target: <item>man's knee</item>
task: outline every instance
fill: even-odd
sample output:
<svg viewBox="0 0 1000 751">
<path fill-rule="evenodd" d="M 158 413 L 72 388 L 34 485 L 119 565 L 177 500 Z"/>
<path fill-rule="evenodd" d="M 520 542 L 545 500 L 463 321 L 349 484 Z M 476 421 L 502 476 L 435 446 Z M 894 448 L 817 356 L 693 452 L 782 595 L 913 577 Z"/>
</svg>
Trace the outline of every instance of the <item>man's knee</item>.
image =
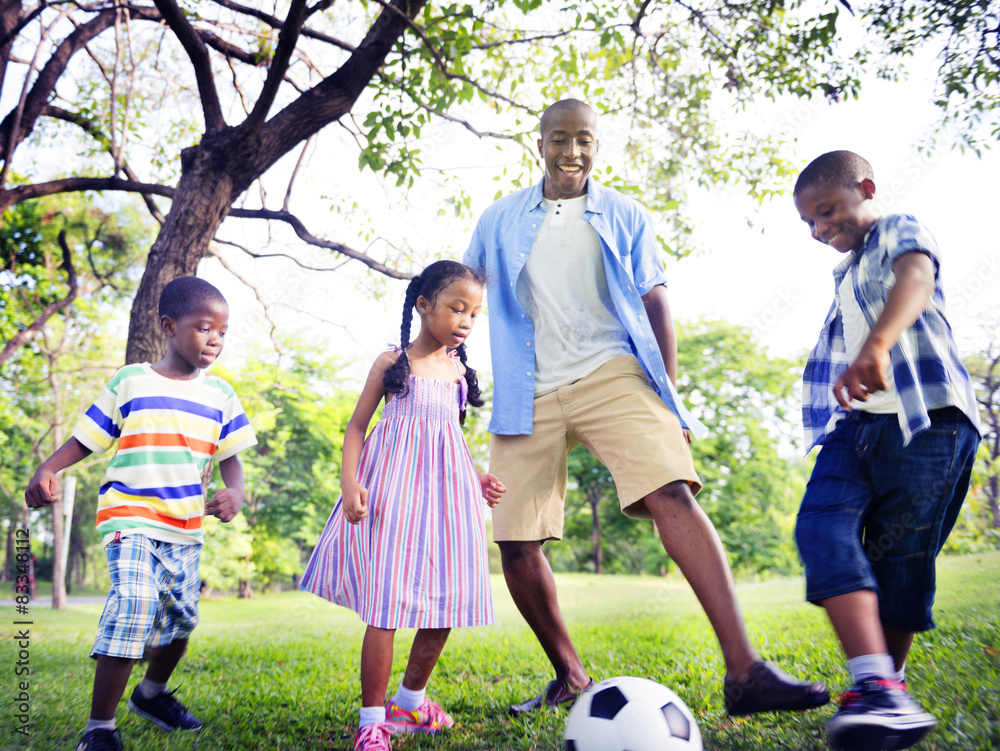
<svg viewBox="0 0 1000 751">
<path fill-rule="evenodd" d="M 503 541 L 497 543 L 500 550 L 501 560 L 504 570 L 512 569 L 531 561 L 541 554 L 541 543 L 537 541 Z"/>
<path fill-rule="evenodd" d="M 645 497 L 644 501 L 648 509 L 655 519 L 661 513 L 675 513 L 689 511 L 696 507 L 696 502 L 689 484 L 685 481 L 675 481 L 659 488 Z"/>
</svg>

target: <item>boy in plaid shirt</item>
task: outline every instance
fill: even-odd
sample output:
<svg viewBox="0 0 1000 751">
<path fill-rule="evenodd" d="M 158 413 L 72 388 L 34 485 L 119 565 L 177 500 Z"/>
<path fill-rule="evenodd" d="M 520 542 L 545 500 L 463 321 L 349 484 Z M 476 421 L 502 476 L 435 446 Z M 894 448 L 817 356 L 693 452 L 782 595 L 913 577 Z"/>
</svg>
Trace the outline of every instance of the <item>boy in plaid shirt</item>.
<svg viewBox="0 0 1000 751">
<path fill-rule="evenodd" d="M 218 289 L 196 277 L 179 277 L 165 286 L 159 301 L 160 326 L 167 339 L 167 355 L 159 362 L 128 365 L 117 372 L 79 422 L 71 438 L 38 468 L 24 494 L 29 507 L 38 508 L 53 503 L 58 492 L 57 473 L 95 452 L 103 453 L 118 441 L 100 489 L 97 526 L 104 539 L 112 584 L 91 656 L 97 659 L 90 719 L 77 749 L 81 751 L 118 751 L 122 748 L 114 717 L 136 659 L 148 656 L 148 669 L 127 703 L 130 709 L 167 730 L 200 730 L 202 724 L 167 688 L 167 681 L 180 660 L 198 618 L 199 584 L 198 562 L 203 540 L 201 522 L 206 511 L 226 523 L 236 515 L 243 501 L 243 470 L 237 453 L 257 443 L 255 435 L 232 388 L 220 378 L 203 372 L 220 355 L 228 323 L 228 305 Z M 214 457 L 226 487 L 206 503 L 200 478 Z"/>
<path fill-rule="evenodd" d="M 938 243 L 913 216 L 880 213 L 871 164 L 851 151 L 834 151 L 818 157 L 801 172 L 794 190 L 794 203 L 814 238 L 848 256 L 834 269 L 835 299 L 804 372 L 803 415 L 808 446 L 822 445 L 798 515 L 796 540 L 805 565 L 808 600 L 825 608 L 846 653 L 854 682 L 827 730 L 834 749 L 903 749 L 914 744 L 935 726 L 936 720 L 917 705 L 906 691 L 905 661 L 916 632 L 934 628 L 935 560 L 955 522 L 967 491 L 980 437 L 978 409 L 970 378 L 961 361 L 945 315 Z"/>
</svg>

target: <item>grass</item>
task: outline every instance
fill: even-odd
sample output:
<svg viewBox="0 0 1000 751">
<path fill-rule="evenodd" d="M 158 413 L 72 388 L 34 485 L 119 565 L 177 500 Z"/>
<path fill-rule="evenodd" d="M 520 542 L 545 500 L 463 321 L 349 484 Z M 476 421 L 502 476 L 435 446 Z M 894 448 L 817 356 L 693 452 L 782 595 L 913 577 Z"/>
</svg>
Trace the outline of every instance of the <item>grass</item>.
<svg viewBox="0 0 1000 751">
<path fill-rule="evenodd" d="M 165 734 L 120 706 L 117 719 L 129 751 L 259 749 L 271 751 L 351 748 L 360 695 L 357 671 L 363 626 L 354 614 L 303 593 L 289 592 L 246 601 L 227 599 L 202 602 L 200 624 L 171 686 L 181 685 L 179 696 L 206 723 L 202 734 Z M 722 661 L 713 634 L 686 584 L 678 579 L 558 575 L 560 598 L 576 644 L 594 677 L 628 674 L 650 677 L 674 689 L 691 708 L 701 727 L 706 749 L 822 749 L 831 706 L 809 712 L 730 720 L 724 713 L 721 690 Z M 939 560 L 938 629 L 918 638 L 907 670 L 911 691 L 941 722 L 916 749 L 1000 749 L 1000 552 Z M 492 627 L 454 630 L 428 690 L 456 717 L 456 729 L 440 737 L 396 738 L 396 751 L 430 749 L 559 750 L 566 711 L 547 712 L 516 720 L 505 717 L 505 706 L 537 692 L 549 677 L 549 664 L 508 598 L 502 578 L 493 580 L 498 619 Z M 12 734 L 13 708 L 0 735 L 0 748 L 39 751 L 73 748 L 89 711 L 93 664 L 87 657 L 101 607 L 94 605 L 54 612 L 41 606 L 31 611 L 31 739 Z M 785 579 L 741 585 L 738 592 L 752 640 L 764 655 L 795 675 L 824 680 L 837 691 L 849 683 L 840 651 L 821 610 L 803 603 L 801 579 Z M 1 659 L 8 672 L 2 695 L 11 708 L 16 690 L 13 608 L 0 608 Z M 391 690 L 398 684 L 413 632 L 399 631 Z M 128 692 L 142 675 L 135 669 Z"/>
</svg>

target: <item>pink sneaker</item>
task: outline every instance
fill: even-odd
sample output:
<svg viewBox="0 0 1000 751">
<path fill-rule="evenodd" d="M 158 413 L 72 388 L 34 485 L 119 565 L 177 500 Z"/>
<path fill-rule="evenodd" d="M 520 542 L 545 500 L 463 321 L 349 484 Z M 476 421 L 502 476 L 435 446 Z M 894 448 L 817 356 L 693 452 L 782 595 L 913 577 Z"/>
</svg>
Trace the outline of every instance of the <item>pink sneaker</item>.
<svg viewBox="0 0 1000 751">
<path fill-rule="evenodd" d="M 391 751 L 391 745 L 390 738 L 392 730 L 390 725 L 386 723 L 376 723 L 359 728 L 356 734 L 354 744 L 354 751 Z"/>
<path fill-rule="evenodd" d="M 439 704 L 426 697 L 420 707 L 414 712 L 407 711 L 390 701 L 387 707 L 386 716 L 386 723 L 391 729 L 391 733 L 436 733 L 443 729 L 451 728 L 454 724 L 453 718 L 446 713 Z"/>
</svg>

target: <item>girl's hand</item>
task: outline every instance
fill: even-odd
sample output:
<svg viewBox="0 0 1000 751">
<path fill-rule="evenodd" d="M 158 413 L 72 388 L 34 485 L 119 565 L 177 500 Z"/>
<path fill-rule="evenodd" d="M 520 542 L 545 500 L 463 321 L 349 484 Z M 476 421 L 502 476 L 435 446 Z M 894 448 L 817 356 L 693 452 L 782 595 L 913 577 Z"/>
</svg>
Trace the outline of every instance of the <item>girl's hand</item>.
<svg viewBox="0 0 1000 751">
<path fill-rule="evenodd" d="M 231 521 L 236 515 L 242 505 L 244 497 L 243 492 L 236 488 L 230 488 L 226 487 L 217 491 L 213 497 L 206 505 L 205 510 L 207 514 L 217 517 L 224 523 Z"/>
<path fill-rule="evenodd" d="M 354 485 L 350 487 L 344 488 L 342 493 L 345 518 L 352 524 L 357 524 L 367 517 L 369 512 L 368 499 L 368 490 L 364 487 L 360 485 Z"/>
<path fill-rule="evenodd" d="M 486 473 L 480 473 L 479 476 L 482 490 L 482 494 L 488 505 L 491 508 L 498 504 L 502 495 L 506 492 L 506 488 L 500 480 L 493 475 Z"/>
</svg>

